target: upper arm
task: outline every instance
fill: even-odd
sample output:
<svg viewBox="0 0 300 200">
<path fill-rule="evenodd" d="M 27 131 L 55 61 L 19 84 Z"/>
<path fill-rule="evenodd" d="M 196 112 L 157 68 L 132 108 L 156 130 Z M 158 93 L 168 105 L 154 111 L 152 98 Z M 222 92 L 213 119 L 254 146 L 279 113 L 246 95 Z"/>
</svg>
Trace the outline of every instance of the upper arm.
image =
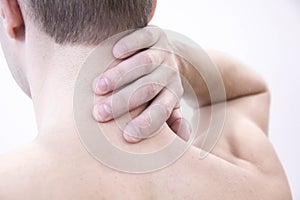
<svg viewBox="0 0 300 200">
<path fill-rule="evenodd" d="M 224 121 L 224 126 L 218 142 L 213 151 L 229 159 L 240 159 L 254 163 L 259 156 L 257 155 L 252 159 L 250 153 L 254 153 L 259 147 L 258 144 L 261 140 L 265 142 L 264 149 L 268 144 L 268 138 L 267 140 L 269 118 L 270 98 L 270 94 L 265 82 L 262 78 L 250 69 L 240 62 L 225 54 L 215 51 L 209 51 L 208 53 L 215 65 L 219 68 L 223 78 L 227 98 L 226 105 L 226 115 Z M 200 107 L 201 118 L 200 126 L 203 133 L 209 128 L 211 117 L 211 105 Z M 204 142 L 200 139 L 196 144 L 200 145 Z M 262 155 L 263 151 L 258 154 Z"/>
<path fill-rule="evenodd" d="M 231 96 L 226 103 L 226 115 L 222 132 L 216 144 L 211 153 L 237 166 L 245 169 L 252 173 L 260 174 L 266 178 L 273 181 L 276 180 L 288 190 L 288 184 L 283 169 L 277 156 L 272 146 L 267 137 L 268 131 L 269 116 L 270 98 L 270 94 L 264 81 L 257 75 L 249 69 L 247 67 L 241 77 L 247 77 L 247 84 L 242 80 L 230 80 L 230 74 L 222 75 L 228 78 L 227 83 L 236 84 L 240 86 L 240 89 L 236 88 L 237 94 L 229 94 Z M 233 68 L 233 73 L 237 67 L 245 67 L 240 62 L 219 53 L 209 54 L 216 65 L 227 65 L 226 67 Z M 205 106 L 200 109 L 201 117 L 200 127 L 202 127 L 203 134 L 208 128 L 211 117 L 211 106 Z M 201 148 L 201 145 L 206 137 L 200 137 L 200 138 L 195 145 Z M 226 93 L 230 93 L 230 88 L 225 85 Z"/>
</svg>

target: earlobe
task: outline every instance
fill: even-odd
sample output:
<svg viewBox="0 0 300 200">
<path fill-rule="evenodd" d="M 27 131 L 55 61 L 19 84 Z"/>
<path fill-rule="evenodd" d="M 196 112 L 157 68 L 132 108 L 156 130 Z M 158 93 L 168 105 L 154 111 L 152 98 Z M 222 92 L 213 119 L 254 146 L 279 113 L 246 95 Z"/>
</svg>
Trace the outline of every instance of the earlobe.
<svg viewBox="0 0 300 200">
<path fill-rule="evenodd" d="M 24 27 L 24 23 L 22 14 L 18 3 L 17 0 L 4 0 L 2 5 L 1 12 L 1 16 L 4 21 L 6 31 L 10 38 L 11 37 L 13 39 L 17 39 L 19 30 Z"/>
</svg>

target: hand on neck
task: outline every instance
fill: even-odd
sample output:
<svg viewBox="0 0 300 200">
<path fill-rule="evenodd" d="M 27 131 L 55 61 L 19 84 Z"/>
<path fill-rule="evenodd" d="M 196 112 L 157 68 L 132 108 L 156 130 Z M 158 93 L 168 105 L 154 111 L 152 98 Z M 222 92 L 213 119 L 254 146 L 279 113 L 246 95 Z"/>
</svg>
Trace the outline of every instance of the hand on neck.
<svg viewBox="0 0 300 200">
<path fill-rule="evenodd" d="M 51 145 L 55 148 L 60 149 L 58 146 L 63 147 L 78 146 L 75 148 L 82 148 L 77 133 L 76 123 L 74 120 L 74 109 L 73 105 L 74 91 L 78 75 L 81 71 L 83 66 L 87 62 L 87 58 L 92 54 L 97 54 L 97 58 L 100 62 L 94 62 L 95 66 L 91 66 L 93 70 L 89 70 L 85 73 L 89 78 L 85 80 L 88 86 L 82 95 L 86 95 L 85 98 L 90 99 L 94 97 L 91 87 L 93 79 L 106 69 L 106 65 L 102 65 L 101 61 L 108 58 L 112 51 L 112 46 L 107 46 L 99 52 L 94 53 L 95 47 L 73 46 L 62 46 L 55 43 L 50 40 L 44 38 L 36 39 L 30 43 L 26 50 L 28 71 L 27 75 L 29 82 L 38 125 L 39 135 L 38 140 L 43 140 L 47 145 Z M 162 147 L 171 142 L 175 135 L 170 133 L 171 131 L 165 126 L 160 130 L 161 135 L 145 140 L 139 144 L 133 145 L 127 144 L 122 137 L 122 130 L 116 125 L 115 120 L 104 124 L 99 124 L 99 129 L 106 137 L 110 142 L 118 147 L 127 151 L 139 152 L 143 151 L 153 151 Z M 88 114 L 84 120 L 97 124 L 92 117 L 92 105 L 82 105 Z M 131 113 L 134 117 L 143 111 L 143 106 Z M 97 97 L 98 99 L 105 97 Z"/>
</svg>

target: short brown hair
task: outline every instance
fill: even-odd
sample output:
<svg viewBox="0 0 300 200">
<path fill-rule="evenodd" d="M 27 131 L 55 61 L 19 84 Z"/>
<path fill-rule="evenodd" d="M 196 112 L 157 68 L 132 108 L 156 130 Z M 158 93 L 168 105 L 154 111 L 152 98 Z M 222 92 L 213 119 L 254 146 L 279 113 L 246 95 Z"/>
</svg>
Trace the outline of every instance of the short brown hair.
<svg viewBox="0 0 300 200">
<path fill-rule="evenodd" d="M 107 38 L 115 34 L 126 30 L 144 27 L 149 22 L 149 18 L 152 10 L 153 0 L 18 0 L 24 2 L 26 7 L 26 11 L 33 19 L 38 26 L 58 43 L 63 44 L 81 44 L 90 45 L 97 44 Z"/>
</svg>

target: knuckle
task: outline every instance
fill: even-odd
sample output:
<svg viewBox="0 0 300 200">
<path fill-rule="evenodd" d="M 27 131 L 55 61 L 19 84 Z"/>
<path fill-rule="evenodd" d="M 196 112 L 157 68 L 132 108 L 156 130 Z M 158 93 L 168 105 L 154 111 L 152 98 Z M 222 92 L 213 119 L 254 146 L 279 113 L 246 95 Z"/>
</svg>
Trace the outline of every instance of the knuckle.
<svg viewBox="0 0 300 200">
<path fill-rule="evenodd" d="M 150 99 L 154 97 L 157 92 L 158 88 L 158 86 L 156 84 L 152 83 L 147 85 L 144 87 L 144 95 L 146 99 Z"/>
<path fill-rule="evenodd" d="M 172 102 L 170 99 L 162 102 L 161 103 L 161 109 L 165 111 L 164 112 L 166 113 L 167 116 L 170 112 L 171 114 L 172 106 Z"/>
<path fill-rule="evenodd" d="M 145 63 L 146 64 L 150 65 L 151 64 L 155 61 L 154 60 L 153 61 L 154 57 L 151 53 L 147 52 L 145 53 L 143 53 L 142 58 Z"/>
<path fill-rule="evenodd" d="M 126 94 L 122 93 L 119 93 L 114 96 L 115 99 L 112 102 L 112 106 L 117 109 L 114 109 L 116 115 L 122 114 L 124 111 L 128 111 L 130 110 L 129 106 L 129 102 L 127 97 Z"/>
<path fill-rule="evenodd" d="M 169 73 L 170 73 L 170 76 L 174 78 L 176 78 L 180 75 L 179 74 L 178 70 L 177 70 L 173 68 L 172 68 Z"/>
<path fill-rule="evenodd" d="M 117 67 L 115 67 L 112 72 L 112 74 L 115 79 L 120 79 L 124 74 L 123 75 L 123 70 L 121 68 Z"/>
<path fill-rule="evenodd" d="M 179 69 L 178 66 L 178 61 L 176 55 L 172 52 L 170 52 L 170 58 L 172 65 L 173 66 L 177 69 Z"/>
<path fill-rule="evenodd" d="M 174 67 L 168 66 L 163 71 L 163 72 L 166 78 L 167 83 L 170 84 L 178 83 L 180 79 L 180 74 L 177 69 L 172 68 Z"/>
<path fill-rule="evenodd" d="M 169 117 L 171 113 L 172 109 L 171 103 L 168 101 L 164 101 L 166 102 L 162 102 L 159 104 L 160 114 L 161 112 L 161 117 L 165 120 L 167 120 Z"/>
<path fill-rule="evenodd" d="M 175 83 L 173 87 L 174 87 L 174 94 L 175 96 L 178 100 L 179 101 L 181 97 L 182 97 L 184 93 L 184 89 L 180 78 L 178 78 Z"/>
</svg>

